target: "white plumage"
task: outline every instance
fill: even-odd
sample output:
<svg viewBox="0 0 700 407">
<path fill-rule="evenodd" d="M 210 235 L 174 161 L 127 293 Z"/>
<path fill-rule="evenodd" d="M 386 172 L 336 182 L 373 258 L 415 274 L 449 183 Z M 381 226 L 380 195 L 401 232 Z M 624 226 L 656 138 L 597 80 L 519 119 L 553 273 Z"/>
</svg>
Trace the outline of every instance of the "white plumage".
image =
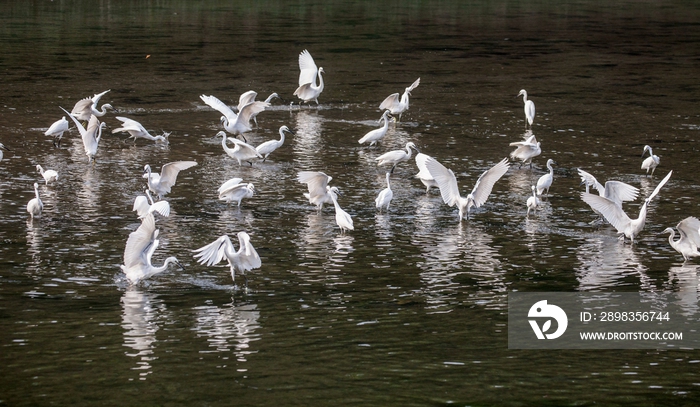
<svg viewBox="0 0 700 407">
<path fill-rule="evenodd" d="M 163 165 L 160 174 L 151 172 L 151 167 L 147 163 L 144 167 L 144 175 L 147 179 L 149 189 L 153 192 L 158 195 L 159 199 L 170 192 L 173 185 L 176 183 L 177 177 L 180 171 L 185 170 L 197 165 L 197 163 L 193 161 L 179 161 L 168 163 Z"/>
<path fill-rule="evenodd" d="M 378 162 L 377 165 L 380 166 L 388 164 L 393 166 L 390 171 L 392 174 L 397 164 L 406 161 L 410 159 L 412 155 L 412 149 L 419 153 L 419 151 L 416 146 L 413 142 L 408 142 L 406 145 L 405 150 L 394 150 L 383 154 L 375 159 Z"/>
<path fill-rule="evenodd" d="M 513 142 L 508 145 L 513 146 L 517 147 L 510 155 L 512 159 L 516 159 L 521 161 L 521 165 L 529 162 L 532 168 L 532 159 L 537 156 L 541 154 L 541 144 L 537 140 L 534 135 L 530 135 L 528 138 L 523 141 L 519 142 Z"/>
<path fill-rule="evenodd" d="M 692 257 L 700 257 L 700 252 L 697 250 L 700 245 L 700 220 L 694 217 L 687 217 L 678 223 L 677 228 L 679 232 L 680 236 L 679 240 L 674 241 L 675 232 L 672 227 L 667 228 L 661 233 L 670 233 L 668 240 L 673 249 L 674 249 L 682 255 L 685 261 Z"/>
<path fill-rule="evenodd" d="M 660 158 L 656 155 L 653 154 L 652 149 L 649 145 L 645 145 L 642 156 L 643 157 L 648 150 L 650 155 L 642 162 L 641 169 L 646 170 L 646 173 L 649 174 L 650 169 L 652 177 L 655 169 L 660 163 Z"/>
<path fill-rule="evenodd" d="M 254 185 L 251 183 L 243 184 L 241 178 L 232 178 L 220 186 L 218 190 L 219 195 L 219 199 L 228 203 L 236 201 L 239 207 L 243 198 L 251 198 L 254 194 Z"/>
<path fill-rule="evenodd" d="M 282 125 L 279 129 L 280 140 L 269 140 L 262 143 L 255 148 L 258 154 L 263 157 L 263 163 L 269 155 L 283 145 L 285 140 L 285 132 L 289 132 L 290 134 L 294 134 L 286 125 Z"/>
<path fill-rule="evenodd" d="M 549 173 L 542 175 L 538 180 L 536 185 L 536 189 L 537 195 L 541 195 L 546 190 L 548 196 L 549 190 L 553 181 L 553 171 L 552 164 L 556 164 L 554 160 L 548 159 L 546 165 L 549 170 Z"/>
<path fill-rule="evenodd" d="M 79 120 L 85 121 L 89 120 L 92 115 L 99 117 L 105 116 L 107 108 L 112 109 L 114 108 L 109 104 L 103 104 L 98 111 L 97 105 L 101 97 L 111 90 L 108 90 L 90 97 L 85 98 L 77 102 L 69 115 Z"/>
<path fill-rule="evenodd" d="M 112 133 L 127 132 L 130 134 L 130 138 L 134 138 L 134 144 L 139 137 L 150 141 L 168 143 L 168 137 L 170 133 L 165 133 L 162 135 L 154 136 L 149 133 L 142 124 L 135 120 L 124 117 L 116 116 L 116 119 L 122 122 L 121 127 L 112 130 Z"/>
<path fill-rule="evenodd" d="M 197 253 L 193 256 L 198 259 L 198 263 L 210 266 L 217 264 L 224 258 L 228 260 L 232 279 L 235 284 L 235 274 L 239 272 L 246 280 L 247 287 L 247 280 L 245 272 L 261 267 L 261 260 L 257 252 L 250 241 L 250 237 L 246 232 L 242 231 L 237 234 L 239 241 L 239 249 L 236 251 L 230 239 L 227 235 L 223 235 L 211 243 L 193 251 Z"/>
<path fill-rule="evenodd" d="M 298 173 L 297 180 L 301 183 L 306 183 L 309 192 L 304 194 L 311 204 L 317 205 L 318 210 L 322 210 L 323 204 L 326 203 L 331 203 L 333 200 L 331 195 L 333 192 L 338 193 L 338 189 L 335 187 L 330 187 L 328 184 L 333 178 L 322 172 L 306 171 L 302 171 Z"/>
<path fill-rule="evenodd" d="M 388 109 L 394 115 L 399 114 L 399 121 L 400 121 L 402 113 L 409 109 L 409 97 L 411 93 L 420 83 L 420 78 L 418 78 L 413 84 L 406 88 L 403 94 L 399 97 L 399 93 L 395 93 L 389 96 L 380 104 L 379 108 L 382 110 Z"/>
<path fill-rule="evenodd" d="M 46 185 L 47 185 L 52 181 L 57 181 L 58 177 L 58 173 L 54 170 L 50 169 L 46 170 L 45 171 L 41 165 L 37 164 L 36 167 L 37 171 L 41 174 L 45 181 Z"/>
<path fill-rule="evenodd" d="M 419 173 L 415 175 L 426 187 L 426 193 L 428 193 L 431 187 L 438 187 L 438 184 L 428 170 L 425 164 L 428 159 L 432 157 L 422 153 L 418 153 L 415 158 L 416 164 L 419 170 Z"/>
<path fill-rule="evenodd" d="M 34 183 L 34 187 L 35 197 L 30 200 L 27 205 L 26 209 L 32 219 L 40 216 L 43 210 L 43 203 L 40 198 L 38 190 L 38 183 Z"/>
<path fill-rule="evenodd" d="M 53 136 L 53 142 L 54 146 L 60 147 L 60 143 L 64 132 L 69 131 L 69 123 L 63 115 L 62 119 L 55 121 L 48 129 L 44 134 L 47 136 Z"/>
<path fill-rule="evenodd" d="M 324 88 L 324 83 L 322 73 L 325 73 L 322 67 L 318 69 L 308 50 L 303 50 L 299 55 L 298 61 L 300 70 L 299 83 L 299 87 L 295 90 L 294 95 L 299 97 L 304 102 L 315 101 L 318 105 L 318 98 Z M 316 84 L 316 79 L 318 76 L 318 84 Z"/>
<path fill-rule="evenodd" d="M 516 97 L 523 95 L 524 111 L 526 119 L 526 129 L 528 126 L 532 127 L 535 115 L 535 105 L 532 100 L 528 100 L 527 95 L 527 91 L 523 88 Z"/>
<path fill-rule="evenodd" d="M 390 113 L 389 110 L 385 110 L 378 122 L 380 123 L 384 122 L 383 126 L 377 129 L 372 130 L 364 135 L 357 143 L 362 144 L 369 142 L 371 147 L 384 138 L 388 130 L 388 117 Z"/>
<path fill-rule="evenodd" d="M 94 162 L 98 147 L 101 139 L 102 131 L 107 126 L 103 121 L 101 124 L 95 115 L 90 115 L 87 129 L 85 129 L 81 123 L 76 118 L 69 114 L 69 115 L 74 122 L 81 135 L 81 136 L 86 154 L 88 156 L 89 162 Z M 61 108 L 63 110 L 68 113 L 65 109 Z"/>
<path fill-rule="evenodd" d="M 205 104 L 222 113 L 221 122 L 226 130 L 233 135 L 240 135 L 245 140 L 244 133 L 252 130 L 250 123 L 252 117 L 265 110 L 269 103 L 263 102 L 253 102 L 248 104 L 241 108 L 239 112 L 235 113 L 230 107 L 214 96 L 201 95 L 200 98 Z"/>
<path fill-rule="evenodd" d="M 144 190 L 146 195 L 140 195 L 135 198 L 132 211 L 137 212 L 138 219 L 144 219 L 149 214 L 156 212 L 165 217 L 170 216 L 170 205 L 167 201 L 163 200 L 156 202 L 154 202 L 148 189 Z"/>
<path fill-rule="evenodd" d="M 152 257 L 159 244 L 158 235 L 159 231 L 156 228 L 154 218 L 152 214 L 147 214 L 143 219 L 141 225 L 133 232 L 129 234 L 124 253 L 124 264 L 120 266 L 129 281 L 134 284 L 166 270 L 169 264 L 173 263 L 184 269 L 176 257 L 168 257 L 162 266 L 158 267 L 153 266 L 152 261 Z"/>
<path fill-rule="evenodd" d="M 390 203 L 393 198 L 393 192 L 390 185 L 390 176 L 391 174 L 387 171 L 386 176 L 387 187 L 380 192 L 375 200 L 375 204 L 376 208 L 380 210 L 385 206 L 388 212 Z"/>
</svg>

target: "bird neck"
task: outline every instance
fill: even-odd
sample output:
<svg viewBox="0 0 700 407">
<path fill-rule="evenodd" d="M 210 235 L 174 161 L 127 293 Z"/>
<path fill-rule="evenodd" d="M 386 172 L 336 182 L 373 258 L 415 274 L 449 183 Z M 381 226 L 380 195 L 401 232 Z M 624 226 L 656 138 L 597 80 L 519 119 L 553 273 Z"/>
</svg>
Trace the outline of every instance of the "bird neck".
<svg viewBox="0 0 700 407">
<path fill-rule="evenodd" d="M 318 91 L 320 92 L 322 91 L 324 87 L 324 83 L 322 75 L 322 72 L 319 70 L 318 74 L 319 84 L 317 87 Z"/>
</svg>

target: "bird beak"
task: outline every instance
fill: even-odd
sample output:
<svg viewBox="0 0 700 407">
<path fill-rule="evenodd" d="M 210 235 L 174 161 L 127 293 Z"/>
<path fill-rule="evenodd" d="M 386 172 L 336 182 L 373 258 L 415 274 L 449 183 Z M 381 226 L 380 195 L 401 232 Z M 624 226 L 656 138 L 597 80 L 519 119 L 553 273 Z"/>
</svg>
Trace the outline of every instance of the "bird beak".
<svg viewBox="0 0 700 407">
<path fill-rule="evenodd" d="M 178 261 L 176 262 L 177 264 L 181 269 L 181 270 L 185 270 L 184 266 Z"/>
</svg>

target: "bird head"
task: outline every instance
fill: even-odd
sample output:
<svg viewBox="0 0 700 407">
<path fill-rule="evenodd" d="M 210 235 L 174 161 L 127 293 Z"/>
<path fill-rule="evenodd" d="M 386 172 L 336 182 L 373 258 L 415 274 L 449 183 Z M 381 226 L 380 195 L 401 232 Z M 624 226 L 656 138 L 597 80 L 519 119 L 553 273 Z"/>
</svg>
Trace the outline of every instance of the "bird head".
<svg viewBox="0 0 700 407">
<path fill-rule="evenodd" d="M 37 164 L 36 166 L 36 170 L 39 172 L 43 171 L 42 170 L 42 169 L 41 165 Z"/>
<path fill-rule="evenodd" d="M 319 73 L 325 73 L 324 69 L 322 68 L 324 67 L 320 67 L 319 69 Z"/>
<path fill-rule="evenodd" d="M 420 153 L 420 151 L 417 147 L 413 142 L 408 142 L 406 146 L 413 149 L 418 153 Z"/>
<path fill-rule="evenodd" d="M 10 149 L 5 146 L 1 143 L 0 144 L 0 148 L 7 150 L 7 151 L 11 151 Z"/>
<path fill-rule="evenodd" d="M 280 127 L 280 131 L 285 131 L 293 135 L 296 133 L 291 130 L 285 125 L 284 125 Z"/>
<path fill-rule="evenodd" d="M 667 234 L 665 233 L 675 234 L 675 232 L 672 227 L 667 227 L 667 228 L 663 230 L 660 234 Z"/>
<path fill-rule="evenodd" d="M 519 93 L 518 94 L 517 96 L 516 94 L 516 98 L 522 95 L 527 95 L 527 93 L 525 89 L 521 89 Z"/>
<path fill-rule="evenodd" d="M 146 164 L 144 167 L 144 169 L 143 173 L 146 175 L 151 172 L 151 168 L 150 165 Z"/>
</svg>

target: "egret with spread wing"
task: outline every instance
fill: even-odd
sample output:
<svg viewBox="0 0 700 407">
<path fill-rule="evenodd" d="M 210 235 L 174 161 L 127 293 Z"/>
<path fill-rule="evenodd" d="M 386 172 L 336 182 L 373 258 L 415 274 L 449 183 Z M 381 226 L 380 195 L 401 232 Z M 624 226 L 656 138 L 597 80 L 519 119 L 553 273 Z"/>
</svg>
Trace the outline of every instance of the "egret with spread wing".
<svg viewBox="0 0 700 407">
<path fill-rule="evenodd" d="M 94 162 L 100 140 L 101 140 L 102 130 L 107 127 L 103 121 L 101 124 L 95 115 L 90 116 L 87 129 L 85 129 L 81 123 L 76 118 L 69 114 L 69 115 L 74 122 L 81 135 L 86 155 L 88 156 L 89 162 Z M 68 113 L 65 109 L 61 108 L 63 110 Z"/>
<path fill-rule="evenodd" d="M 173 185 L 176 183 L 177 177 L 180 171 L 185 170 L 197 165 L 197 163 L 193 161 L 178 161 L 165 164 L 162 166 L 161 173 L 152 173 L 150 165 L 146 164 L 144 167 L 144 175 L 147 179 L 149 189 L 153 192 L 158 195 L 159 199 L 170 192 Z"/>
<path fill-rule="evenodd" d="M 331 193 L 340 193 L 336 187 L 330 187 L 328 184 L 333 178 L 322 172 L 306 171 L 302 171 L 298 173 L 297 180 L 301 183 L 306 183 L 309 191 L 303 195 L 313 204 L 316 205 L 319 211 L 322 210 L 323 204 L 333 202 Z"/>
<path fill-rule="evenodd" d="M 700 245 L 700 220 L 694 217 L 687 217 L 677 224 L 677 228 L 679 232 L 680 236 L 679 240 L 674 241 L 675 233 L 674 229 L 671 227 L 666 228 L 662 233 L 670 233 L 668 240 L 673 249 L 674 249 L 682 255 L 685 261 L 692 257 L 700 257 L 700 252 L 697 250 Z"/>
<path fill-rule="evenodd" d="M 239 249 L 236 251 L 230 239 L 227 235 L 223 235 L 210 244 L 195 250 L 196 254 L 194 256 L 200 264 L 204 264 L 211 266 L 219 263 L 224 257 L 228 260 L 232 279 L 235 284 L 235 274 L 239 272 L 244 278 L 247 287 L 247 279 L 245 272 L 261 267 L 261 260 L 257 252 L 251 243 L 249 235 L 246 232 L 242 231 L 237 234 L 239 241 Z"/>
<path fill-rule="evenodd" d="M 145 191 L 146 196 L 140 195 L 135 198 L 132 210 L 137 212 L 139 219 L 144 219 L 149 214 L 156 212 L 165 217 L 170 216 L 170 206 L 168 202 L 164 200 L 154 202 L 147 188 Z"/>
<path fill-rule="evenodd" d="M 135 145 L 137 138 L 142 138 L 153 141 L 167 143 L 170 133 L 164 133 L 163 135 L 153 136 L 146 130 L 142 124 L 135 120 L 124 117 L 117 116 L 116 119 L 122 122 L 121 127 L 112 130 L 112 133 L 124 132 L 128 132 L 131 136 L 128 138 L 133 138 Z"/>
<path fill-rule="evenodd" d="M 243 184 L 241 178 L 232 178 L 220 186 L 218 190 L 219 195 L 219 199 L 228 203 L 237 201 L 239 208 L 243 198 L 251 198 L 254 194 L 254 185 L 251 183 Z"/>
<path fill-rule="evenodd" d="M 158 234 L 159 232 L 155 225 L 155 221 L 152 214 L 147 214 L 138 228 L 129 235 L 124 253 L 124 264 L 120 266 L 129 281 L 134 284 L 166 270 L 169 264 L 173 263 L 184 269 L 176 257 L 168 257 L 162 266 L 158 267 L 153 266 L 152 261 L 152 257 L 159 244 Z"/>
<path fill-rule="evenodd" d="M 325 73 L 322 67 L 318 69 L 308 50 L 303 50 L 299 55 L 298 61 L 300 70 L 299 83 L 299 87 L 295 90 L 294 95 L 298 96 L 303 101 L 300 103 L 314 101 L 318 104 L 318 98 L 324 88 L 324 83 L 322 73 Z M 318 77 L 319 84 L 316 84 L 316 79 Z"/>
<path fill-rule="evenodd" d="M 399 121 L 400 121 L 402 113 L 409 109 L 409 97 L 411 93 L 420 83 L 420 78 L 418 78 L 413 84 L 406 88 L 404 92 L 399 99 L 399 93 L 395 93 L 389 96 L 380 104 L 379 108 L 382 110 L 388 109 L 394 115 L 399 114 Z"/>
<path fill-rule="evenodd" d="M 109 104 L 103 104 L 98 111 L 97 105 L 101 97 L 110 91 L 110 89 L 99 94 L 95 94 L 92 98 L 88 97 L 81 100 L 76 103 L 71 111 L 70 115 L 81 121 L 88 121 L 92 115 L 99 117 L 105 116 L 107 108 L 112 109 L 114 108 Z"/>
<path fill-rule="evenodd" d="M 521 161 L 521 166 L 529 161 L 531 169 L 532 167 L 532 159 L 537 156 L 541 154 L 541 143 L 537 141 L 536 137 L 534 135 L 530 135 L 525 141 L 511 143 L 508 145 L 517 147 L 510 155 L 512 159 L 517 159 Z"/>
<path fill-rule="evenodd" d="M 237 113 L 219 99 L 212 95 L 208 96 L 202 94 L 200 98 L 204 103 L 223 114 L 221 118 L 221 122 L 226 130 L 233 135 L 239 135 L 247 142 L 246 138 L 243 134 L 252 130 L 250 123 L 250 119 L 255 115 L 265 110 L 269 103 L 263 102 L 253 102 L 246 105 Z"/>
</svg>

